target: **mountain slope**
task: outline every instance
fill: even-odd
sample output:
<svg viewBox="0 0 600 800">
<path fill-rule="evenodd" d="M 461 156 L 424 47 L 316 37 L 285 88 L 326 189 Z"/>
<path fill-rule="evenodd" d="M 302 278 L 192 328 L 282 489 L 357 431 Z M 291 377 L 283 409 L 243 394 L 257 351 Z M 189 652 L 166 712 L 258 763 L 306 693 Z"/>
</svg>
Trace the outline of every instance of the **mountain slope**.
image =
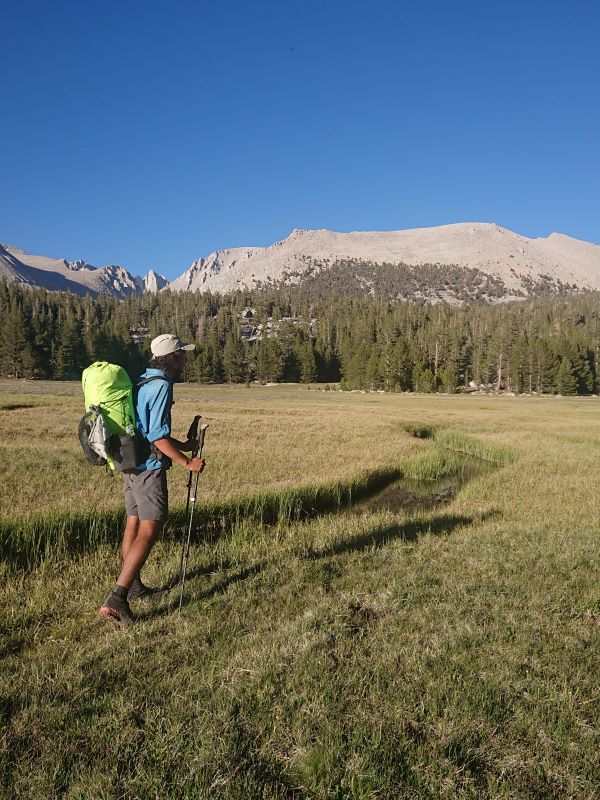
<svg viewBox="0 0 600 800">
<path fill-rule="evenodd" d="M 237 289 L 238 278 L 245 275 L 249 272 L 251 259 L 265 253 L 269 248 L 234 248 L 211 253 L 208 257 L 195 260 L 190 267 L 176 279 L 168 284 L 168 288 L 174 291 L 194 291 L 203 289 L 217 291 L 229 291 L 224 288 L 214 288 L 218 285 L 227 285 Z"/>
<path fill-rule="evenodd" d="M 0 245 L 0 278 L 7 281 L 32 286 L 40 286 L 49 290 L 64 291 L 70 290 L 78 294 L 90 293 L 97 296 L 99 289 L 95 285 L 96 281 L 83 281 L 80 276 L 75 276 L 76 270 L 70 270 L 64 261 L 34 256 L 27 261 L 21 260 L 18 255 L 28 256 L 24 252 L 6 245 Z"/>
<path fill-rule="evenodd" d="M 543 283 L 556 290 L 572 289 L 600 289 L 600 246 L 555 233 L 547 238 L 530 239 L 489 223 L 461 223 L 447 226 L 399 231 L 338 233 L 326 230 L 294 230 L 288 238 L 265 248 L 241 248 L 219 251 L 204 259 L 195 260 L 189 269 L 169 285 L 169 289 L 224 292 L 271 283 L 300 283 L 308 275 L 325 270 L 336 264 L 353 262 L 394 265 L 446 265 L 473 270 L 488 276 L 501 285 L 505 296 L 524 296 L 531 293 L 531 287 Z"/>
<path fill-rule="evenodd" d="M 172 291 L 210 291 L 223 293 L 236 290 L 301 284 L 315 293 L 367 293 L 405 299 L 456 302 L 479 300 L 495 302 L 541 294 L 552 294 L 600 288 L 600 246 L 555 233 L 546 238 L 530 239 L 490 223 L 462 223 L 444 226 L 400 231 L 339 233 L 326 230 L 294 230 L 289 237 L 268 247 L 237 247 L 214 252 L 193 262 L 188 270 L 169 283 L 152 268 L 145 277 L 135 277 L 118 264 L 96 268 L 84 261 L 70 261 L 29 254 L 16 247 L 0 244 L 0 280 L 95 296 L 103 294 L 124 298 L 132 294 L 159 291 L 166 286 Z"/>
<path fill-rule="evenodd" d="M 19 248 L 5 244 L 0 246 L 0 279 L 27 285 L 43 287 L 49 290 L 71 291 L 81 295 L 90 294 L 95 297 L 100 293 L 123 298 L 146 289 L 146 282 L 161 289 L 163 279 L 151 270 L 145 278 L 135 278 L 123 267 L 116 265 L 109 265 L 102 268 L 96 268 L 83 261 L 70 262 L 64 259 L 55 259 L 43 256 L 29 254 Z"/>
</svg>

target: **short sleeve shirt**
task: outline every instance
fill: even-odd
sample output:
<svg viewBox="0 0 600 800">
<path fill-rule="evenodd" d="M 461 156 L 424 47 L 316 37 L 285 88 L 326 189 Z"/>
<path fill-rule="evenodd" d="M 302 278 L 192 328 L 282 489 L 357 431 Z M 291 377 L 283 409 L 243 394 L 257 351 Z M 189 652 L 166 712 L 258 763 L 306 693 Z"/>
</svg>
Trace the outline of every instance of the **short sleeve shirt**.
<svg viewBox="0 0 600 800">
<path fill-rule="evenodd" d="M 138 382 L 153 376 L 157 376 L 163 380 L 156 379 L 139 387 L 137 391 L 136 404 L 137 428 L 142 437 L 151 442 L 171 435 L 171 409 L 173 402 L 173 385 L 166 373 L 157 369 L 149 368 L 139 377 Z M 140 470 L 153 470 L 161 468 L 161 462 L 151 454 L 146 461 L 136 467 Z"/>
</svg>

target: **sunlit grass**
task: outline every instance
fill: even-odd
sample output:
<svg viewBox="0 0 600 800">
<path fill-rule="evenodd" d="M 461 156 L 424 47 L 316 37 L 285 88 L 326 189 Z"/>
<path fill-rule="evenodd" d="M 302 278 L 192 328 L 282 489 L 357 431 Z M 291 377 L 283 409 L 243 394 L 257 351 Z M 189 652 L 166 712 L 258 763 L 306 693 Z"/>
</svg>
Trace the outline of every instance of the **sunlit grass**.
<svg viewBox="0 0 600 800">
<path fill-rule="evenodd" d="M 182 436 L 195 410 L 208 417 L 207 472 L 201 479 L 199 523 L 224 517 L 228 523 L 195 540 L 182 615 L 176 614 L 177 589 L 135 606 L 140 622 L 130 631 L 113 630 L 94 615 L 117 570 L 121 485 L 82 463 L 72 436 L 80 408 L 77 387 L 46 385 L 44 395 L 1 384 L 0 423 L 5 450 L 12 436 L 27 465 L 37 462 L 34 428 L 40 430 L 52 469 L 35 471 L 15 464 L 10 481 L 31 482 L 25 493 L 18 482 L 7 487 L 3 461 L 3 524 L 16 515 L 29 533 L 40 508 L 30 498 L 47 497 L 48 520 L 63 520 L 66 543 L 76 511 L 83 523 L 111 521 L 88 548 L 51 549 L 38 565 L 6 570 L 0 589 L 0 632 L 4 658 L 0 682 L 0 796 L 31 798 L 394 798 L 539 798 L 596 798 L 600 765 L 598 654 L 600 650 L 600 514 L 596 496 L 600 443 L 599 400 L 579 399 L 350 395 L 297 388 L 177 387 L 175 424 Z M 426 481 L 457 470 L 467 454 L 486 460 L 486 469 L 467 482 L 452 502 L 428 512 L 395 513 L 347 508 L 348 492 L 369 491 L 368 476 L 388 480 L 395 470 Z M 155 547 L 144 575 L 150 584 L 168 585 L 178 574 L 177 512 L 171 532 Z M 173 469 L 170 478 L 175 509 L 185 501 L 185 473 Z M 58 406 L 62 442 L 53 442 L 48 414 Z M 4 409 L 12 402 L 36 408 Z M 4 555 L 11 546 L 5 526 Z"/>
<path fill-rule="evenodd" d="M 353 403 L 352 396 L 308 390 L 304 387 L 242 388 L 191 387 L 182 385 L 175 388 L 176 403 L 173 410 L 173 434 L 184 440 L 193 415 L 200 412 L 209 425 L 204 453 L 208 466 L 202 480 L 202 495 L 207 500 L 221 500 L 234 494 L 263 491 L 266 487 L 284 489 L 336 479 L 352 478 L 362 471 L 393 465 L 419 451 L 421 443 L 393 425 L 393 416 L 379 415 L 379 404 Z M 122 506 L 122 480 L 110 478 L 103 469 L 85 463 L 76 435 L 78 421 L 84 412 L 78 384 L 67 384 L 73 394 L 59 396 L 34 394 L 16 394 L 1 394 L 6 382 L 0 382 L 0 457 L 4 478 L 0 486 L 0 513 L 23 516 L 48 511 L 113 510 Z M 179 467 L 171 471 L 170 492 L 174 505 L 185 501 L 187 476 Z M 32 406 L 6 410 L 9 404 Z M 49 393 L 54 385 L 45 383 Z"/>
</svg>

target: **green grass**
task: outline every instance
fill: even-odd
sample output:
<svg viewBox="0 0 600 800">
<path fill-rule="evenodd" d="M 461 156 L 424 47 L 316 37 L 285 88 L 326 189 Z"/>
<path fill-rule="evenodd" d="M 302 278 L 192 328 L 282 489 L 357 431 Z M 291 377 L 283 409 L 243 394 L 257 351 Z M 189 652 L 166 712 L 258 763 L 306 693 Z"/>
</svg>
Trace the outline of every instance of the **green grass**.
<svg viewBox="0 0 600 800">
<path fill-rule="evenodd" d="M 194 545 L 183 611 L 177 615 L 177 589 L 136 605 L 140 621 L 131 631 L 113 630 L 94 615 L 118 568 L 119 494 L 86 497 L 70 476 L 78 454 L 64 433 L 66 489 L 48 511 L 48 525 L 64 526 L 65 547 L 38 545 L 40 560 L 8 562 L 0 590 L 3 669 L 0 675 L 0 797 L 12 798 L 346 798 L 586 798 L 598 798 L 600 702 L 597 677 L 600 638 L 599 509 L 595 499 L 600 432 L 597 400 L 353 395 L 275 386 L 273 390 L 178 387 L 178 425 L 202 396 L 202 412 L 210 418 L 213 448 L 200 497 L 204 532 Z M 394 513 L 347 506 L 348 497 L 394 477 L 394 470 L 423 481 L 454 473 L 472 456 L 483 465 L 449 504 L 424 512 Z M 67 384 L 32 395 L 15 392 L 0 394 L 0 404 L 46 405 L 0 412 L 0 426 L 19 423 L 18 447 L 27 455 L 29 426 L 44 429 L 49 408 L 61 407 L 66 431 L 79 401 Z M 156 546 L 145 571 L 147 581 L 165 586 L 178 572 L 179 544 L 168 535 Z M 43 541 L 45 528 L 12 487 L 13 505 L 25 533 L 19 546 L 26 555 L 34 523 Z M 68 543 L 75 511 L 99 528 L 83 549 Z M 184 499 L 182 473 L 170 475 L 177 506 Z M 17 527 L 3 516 L 3 553 Z M 60 464 L 60 452 L 44 434 L 45 447 Z M 49 490 L 37 476 L 32 489 L 41 497 Z M 95 474 L 79 469 L 80 484 Z M 270 455 L 253 453 L 260 442 Z"/>
<path fill-rule="evenodd" d="M 228 532 L 241 524 L 287 524 L 294 521 L 336 511 L 370 497 L 401 478 L 429 482 L 461 473 L 465 464 L 465 455 L 499 465 L 510 460 L 510 452 L 474 441 L 469 438 L 446 434 L 434 436 L 442 446 L 396 466 L 367 471 L 345 481 L 331 481 L 318 485 L 305 485 L 289 489 L 256 492 L 250 495 L 234 496 L 226 500 L 200 503 L 195 513 L 192 541 L 200 541 L 216 534 Z M 113 542 L 118 538 L 124 523 L 124 512 L 120 510 L 57 511 L 22 517 L 15 515 L 0 517 L 0 551 L 3 555 L 4 568 L 9 572 L 20 568 L 29 569 L 41 563 L 83 553 L 102 544 Z M 172 509 L 164 534 L 165 538 L 181 536 L 189 520 L 185 508 L 180 506 Z"/>
</svg>

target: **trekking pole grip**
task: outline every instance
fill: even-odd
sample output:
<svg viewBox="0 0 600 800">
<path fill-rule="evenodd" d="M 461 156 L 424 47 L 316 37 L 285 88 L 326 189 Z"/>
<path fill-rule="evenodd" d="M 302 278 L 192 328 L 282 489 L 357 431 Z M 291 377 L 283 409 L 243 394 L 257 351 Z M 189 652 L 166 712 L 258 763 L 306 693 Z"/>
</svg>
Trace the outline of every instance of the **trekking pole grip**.
<svg viewBox="0 0 600 800">
<path fill-rule="evenodd" d="M 201 415 L 196 415 L 193 420 L 188 431 L 187 437 L 188 441 L 198 439 L 198 428 Z M 197 447 L 196 450 L 192 451 L 192 457 L 196 457 L 195 456 L 197 452 Z"/>
<path fill-rule="evenodd" d="M 198 438 L 198 449 L 196 454 L 201 458 L 203 448 L 205 435 L 208 424 L 204 423 L 200 427 Z"/>
</svg>

